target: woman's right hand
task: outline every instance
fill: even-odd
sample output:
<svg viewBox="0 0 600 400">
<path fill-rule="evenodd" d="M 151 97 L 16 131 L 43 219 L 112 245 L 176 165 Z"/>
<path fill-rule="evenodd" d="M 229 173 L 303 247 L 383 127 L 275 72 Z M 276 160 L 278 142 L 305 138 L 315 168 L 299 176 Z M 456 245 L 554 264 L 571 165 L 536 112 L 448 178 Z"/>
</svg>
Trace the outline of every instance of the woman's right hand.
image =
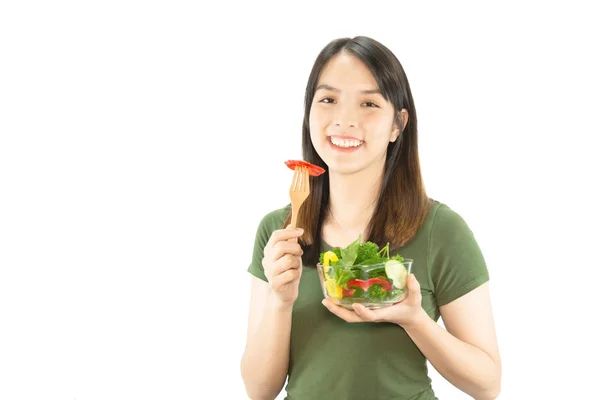
<svg viewBox="0 0 600 400">
<path fill-rule="evenodd" d="M 298 296 L 298 289 L 302 271 L 302 261 L 301 257 L 303 253 L 297 239 L 302 235 L 303 231 L 301 228 L 292 228 L 289 226 L 285 229 L 280 229 L 273 232 L 267 244 L 264 249 L 264 255 L 262 263 L 267 280 L 272 293 L 281 306 L 292 306 Z"/>
</svg>

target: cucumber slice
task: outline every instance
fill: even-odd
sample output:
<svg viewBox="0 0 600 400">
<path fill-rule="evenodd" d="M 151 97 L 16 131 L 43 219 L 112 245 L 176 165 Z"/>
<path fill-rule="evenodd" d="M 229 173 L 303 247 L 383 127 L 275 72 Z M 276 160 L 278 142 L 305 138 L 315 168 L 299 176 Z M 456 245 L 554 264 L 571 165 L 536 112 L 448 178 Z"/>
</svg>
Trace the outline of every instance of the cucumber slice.
<svg viewBox="0 0 600 400">
<path fill-rule="evenodd" d="M 392 280 L 393 286 L 400 289 L 405 289 L 406 285 L 408 274 L 407 270 L 403 264 L 396 260 L 390 260 L 385 263 L 385 271 L 388 278 Z"/>
</svg>

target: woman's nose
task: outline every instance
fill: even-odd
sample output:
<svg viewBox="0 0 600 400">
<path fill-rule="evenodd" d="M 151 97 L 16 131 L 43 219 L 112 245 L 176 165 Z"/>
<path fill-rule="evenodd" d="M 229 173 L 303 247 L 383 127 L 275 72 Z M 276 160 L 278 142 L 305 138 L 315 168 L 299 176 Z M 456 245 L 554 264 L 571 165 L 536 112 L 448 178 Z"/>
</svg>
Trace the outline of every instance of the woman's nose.
<svg viewBox="0 0 600 400">
<path fill-rule="evenodd" d="M 335 116 L 335 125 L 343 129 L 353 127 L 357 127 L 359 123 L 358 119 L 358 115 L 355 110 L 350 107 L 339 107 Z"/>
</svg>

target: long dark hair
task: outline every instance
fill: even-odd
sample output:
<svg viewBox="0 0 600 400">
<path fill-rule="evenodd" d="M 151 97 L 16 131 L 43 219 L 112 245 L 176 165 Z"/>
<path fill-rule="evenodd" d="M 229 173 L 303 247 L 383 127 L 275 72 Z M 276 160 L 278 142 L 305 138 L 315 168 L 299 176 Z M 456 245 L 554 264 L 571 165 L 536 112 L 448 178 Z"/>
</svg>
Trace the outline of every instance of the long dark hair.
<svg viewBox="0 0 600 400">
<path fill-rule="evenodd" d="M 367 228 L 367 234 L 365 238 L 382 246 L 389 242 L 392 249 L 400 247 L 413 237 L 425 219 L 429 210 L 430 201 L 424 188 L 419 161 L 417 137 L 417 117 L 415 107 L 407 77 L 401 64 L 394 54 L 385 46 L 372 38 L 360 36 L 352 38 L 342 38 L 334 40 L 325 46 L 317 56 L 307 83 L 305 95 L 305 109 L 302 130 L 302 148 L 304 160 L 327 169 L 327 166 L 318 154 L 312 144 L 309 127 L 309 117 L 313 100 L 320 75 L 324 67 L 331 58 L 343 51 L 356 56 L 366 65 L 373 75 L 385 99 L 393 105 L 398 126 L 403 127 L 399 112 L 405 108 L 408 113 L 408 121 L 397 140 L 388 144 L 382 187 L 373 215 Z M 305 230 L 300 242 L 304 251 L 303 260 L 308 265 L 315 265 L 318 261 L 320 249 L 322 225 L 329 206 L 329 176 L 327 172 L 318 177 L 310 177 L 311 193 L 299 211 L 297 225 Z M 286 226 L 290 223 L 291 211 L 283 225 Z"/>
</svg>

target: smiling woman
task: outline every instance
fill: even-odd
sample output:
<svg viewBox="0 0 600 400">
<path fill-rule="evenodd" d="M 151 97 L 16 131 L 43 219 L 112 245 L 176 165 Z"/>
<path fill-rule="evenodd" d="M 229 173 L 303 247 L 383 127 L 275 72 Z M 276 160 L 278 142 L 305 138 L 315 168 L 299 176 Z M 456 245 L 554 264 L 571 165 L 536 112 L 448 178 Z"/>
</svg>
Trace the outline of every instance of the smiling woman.
<svg viewBox="0 0 600 400">
<path fill-rule="evenodd" d="M 266 215 L 258 226 L 252 259 L 248 271 L 253 275 L 246 346 L 241 363 L 241 371 L 250 399 L 275 399 L 288 378 L 287 400 L 340 399 L 397 399 L 436 400 L 427 371 L 427 360 L 453 385 L 477 399 L 494 399 L 500 392 L 501 366 L 488 290 L 489 277 L 485 261 L 473 234 L 463 219 L 448 206 L 427 196 L 421 177 L 417 141 L 417 117 L 408 81 L 400 62 L 389 49 L 370 37 L 332 40 L 318 55 L 307 83 L 302 138 L 304 161 L 322 168 L 324 172 L 310 178 L 310 194 L 298 212 L 297 228 L 290 228 L 291 208 L 289 204 Z M 357 238 L 373 242 L 373 248 L 386 244 L 386 257 L 405 257 L 412 260 L 412 273 L 405 278 L 407 293 L 400 302 L 374 311 L 355 302 L 350 310 L 324 299 L 316 266 L 322 254 L 340 254 L 339 262 L 353 268 L 358 255 L 348 262 L 348 252 L 340 249 L 357 242 Z M 379 273 L 366 287 L 357 279 L 351 281 L 354 287 L 343 287 L 345 280 L 339 280 L 342 292 L 356 290 L 390 290 L 394 282 Z M 441 316 L 447 330 L 436 323 Z"/>
</svg>

